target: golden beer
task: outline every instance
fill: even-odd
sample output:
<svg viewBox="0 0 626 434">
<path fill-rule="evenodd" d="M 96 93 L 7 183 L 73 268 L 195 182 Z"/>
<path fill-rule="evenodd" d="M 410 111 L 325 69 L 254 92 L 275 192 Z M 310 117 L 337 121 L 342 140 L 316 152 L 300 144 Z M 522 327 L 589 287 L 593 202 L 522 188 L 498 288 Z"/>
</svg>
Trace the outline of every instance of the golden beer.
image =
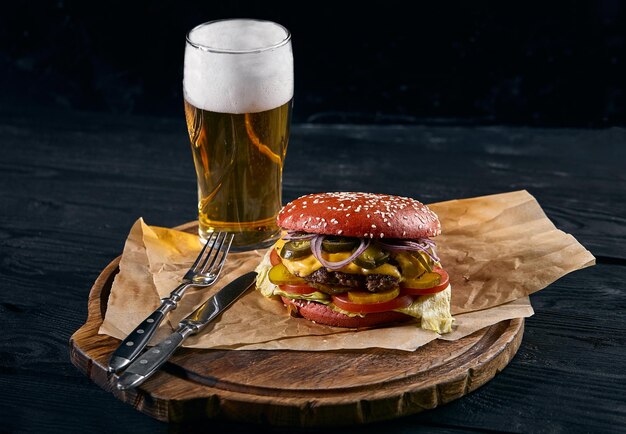
<svg viewBox="0 0 626 434">
<path fill-rule="evenodd" d="M 228 231 L 236 234 L 233 246 L 245 246 L 264 247 L 275 241 L 279 233 L 276 223 L 276 216 L 281 207 L 282 170 L 288 143 L 291 109 L 291 101 L 273 109 L 256 113 L 235 114 L 214 112 L 197 108 L 185 100 L 185 113 L 198 183 L 198 210 L 200 234 L 206 240 L 212 231 Z"/>
<path fill-rule="evenodd" d="M 282 204 L 282 171 L 288 143 L 293 95 L 293 57 L 289 30 L 271 21 L 245 19 L 211 21 L 195 27 L 187 35 L 183 82 L 185 114 L 197 178 L 199 233 L 206 241 L 214 231 L 225 231 L 234 234 L 233 249 L 244 250 L 267 247 L 279 237 L 279 230 L 275 220 Z"/>
</svg>

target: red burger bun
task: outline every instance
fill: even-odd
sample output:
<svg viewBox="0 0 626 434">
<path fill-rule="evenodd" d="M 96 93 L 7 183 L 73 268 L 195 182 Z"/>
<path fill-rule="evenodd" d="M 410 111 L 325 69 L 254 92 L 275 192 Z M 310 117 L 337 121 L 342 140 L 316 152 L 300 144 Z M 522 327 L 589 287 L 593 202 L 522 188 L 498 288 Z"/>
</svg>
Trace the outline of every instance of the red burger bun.
<svg viewBox="0 0 626 434">
<path fill-rule="evenodd" d="M 412 198 L 381 194 L 353 192 L 331 192 L 305 195 L 285 205 L 278 214 L 277 223 L 282 229 L 329 235 L 364 238 L 387 238 L 412 239 L 438 236 L 441 232 L 441 225 L 437 215 L 424 204 Z"/>
<path fill-rule="evenodd" d="M 306 319 L 321 324 L 338 327 L 349 328 L 356 328 L 377 327 L 390 324 L 409 321 L 412 317 L 399 312 L 390 311 L 365 314 L 363 317 L 359 316 L 351 317 L 335 311 L 323 304 L 299 299 L 292 299 L 281 296 L 282 302 L 286 305 L 295 307 L 300 315 Z"/>
</svg>

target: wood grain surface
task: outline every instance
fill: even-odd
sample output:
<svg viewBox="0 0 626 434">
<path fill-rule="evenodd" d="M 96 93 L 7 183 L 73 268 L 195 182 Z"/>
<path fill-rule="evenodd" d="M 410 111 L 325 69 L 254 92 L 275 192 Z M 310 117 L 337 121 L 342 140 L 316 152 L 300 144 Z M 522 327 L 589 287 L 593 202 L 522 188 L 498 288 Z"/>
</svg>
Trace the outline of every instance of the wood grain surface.
<svg viewBox="0 0 626 434">
<path fill-rule="evenodd" d="M 626 411 L 620 391 L 626 389 L 626 249 L 626 129 L 545 129 L 516 127 L 388 126 L 302 124 L 293 127 L 284 173 L 284 202 L 313 191 L 359 190 L 408 195 L 430 202 L 524 189 L 534 195 L 557 227 L 573 235 L 598 258 L 598 265 L 570 274 L 530 297 L 536 314 L 525 321 L 523 341 L 516 355 L 503 372 L 470 394 L 437 408 L 401 418 L 354 427 L 324 428 L 324 433 L 349 433 L 584 432 L 624 432 Z M 120 253 L 131 225 L 141 215 L 148 224 L 170 227 L 195 219 L 196 197 L 195 177 L 183 115 L 175 119 L 103 115 L 96 112 L 0 112 L 0 330 L 0 432 L 127 432 L 132 434 L 166 432 L 259 432 L 259 426 L 216 419 L 207 426 L 159 422 L 115 398 L 95 384 L 69 361 L 68 340 L 86 321 L 89 291 L 101 271 Z M 260 431 L 276 433 L 319 432 L 314 429 L 266 427 Z"/>
<path fill-rule="evenodd" d="M 341 426 L 367 423 L 409 415 L 453 401 L 480 387 L 505 368 L 515 354 L 522 340 L 524 319 L 504 321 L 456 341 L 434 341 L 412 352 L 377 349 L 314 352 L 298 351 L 243 351 L 179 349 L 162 370 L 137 389 L 121 392 L 114 387 L 114 377 L 105 372 L 109 356 L 119 344 L 119 340 L 97 333 L 103 320 L 113 280 L 119 269 L 119 257 L 103 270 L 90 291 L 87 322 L 70 338 L 71 362 L 98 385 L 146 414 L 163 421 L 186 422 L 217 418 L 253 423 L 265 423 L 287 426 Z"/>
</svg>

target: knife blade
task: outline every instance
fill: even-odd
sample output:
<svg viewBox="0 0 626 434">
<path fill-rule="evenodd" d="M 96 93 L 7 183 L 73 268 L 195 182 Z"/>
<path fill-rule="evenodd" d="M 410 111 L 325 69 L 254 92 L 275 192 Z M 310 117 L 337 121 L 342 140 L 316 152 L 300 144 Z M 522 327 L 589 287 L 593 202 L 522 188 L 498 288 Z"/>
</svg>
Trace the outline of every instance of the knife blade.
<svg viewBox="0 0 626 434">
<path fill-rule="evenodd" d="M 137 358 L 125 371 L 117 380 L 116 386 L 120 391 L 139 386 L 164 364 L 187 337 L 198 333 L 223 312 L 254 283 L 257 273 L 252 271 L 237 278 L 213 295 L 192 313 L 180 322 L 177 330 L 159 343 Z"/>
</svg>

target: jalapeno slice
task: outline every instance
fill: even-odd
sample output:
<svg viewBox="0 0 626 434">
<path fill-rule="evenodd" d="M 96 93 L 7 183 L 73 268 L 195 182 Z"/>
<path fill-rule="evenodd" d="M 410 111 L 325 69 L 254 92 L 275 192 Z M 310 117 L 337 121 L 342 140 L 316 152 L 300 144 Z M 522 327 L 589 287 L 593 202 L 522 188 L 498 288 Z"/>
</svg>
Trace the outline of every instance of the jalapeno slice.
<svg viewBox="0 0 626 434">
<path fill-rule="evenodd" d="M 329 236 L 325 236 L 322 242 L 322 250 L 323 250 L 329 253 L 348 252 L 354 250 L 359 244 L 358 239 L 354 238 L 345 237 Z"/>
<path fill-rule="evenodd" d="M 285 243 L 281 250 L 280 255 L 283 259 L 291 260 L 301 258 L 310 255 L 311 251 L 310 240 L 292 240 Z"/>
<path fill-rule="evenodd" d="M 389 252 L 378 247 L 373 245 L 371 245 L 365 249 L 366 250 L 354 260 L 354 263 L 360 267 L 367 269 L 371 269 L 376 268 L 380 266 L 389 261 L 390 256 Z"/>
</svg>

